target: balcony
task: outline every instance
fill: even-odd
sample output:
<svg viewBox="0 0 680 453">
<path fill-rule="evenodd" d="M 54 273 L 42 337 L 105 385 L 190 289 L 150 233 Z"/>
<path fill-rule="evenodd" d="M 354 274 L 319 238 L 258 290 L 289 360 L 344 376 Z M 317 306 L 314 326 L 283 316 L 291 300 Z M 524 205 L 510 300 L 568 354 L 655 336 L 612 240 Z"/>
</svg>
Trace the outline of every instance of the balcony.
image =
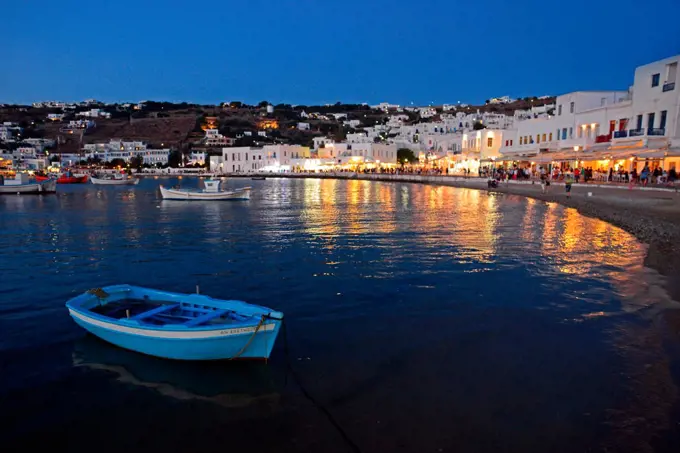
<svg viewBox="0 0 680 453">
<path fill-rule="evenodd" d="M 675 82 L 668 82 L 663 84 L 662 92 L 665 92 L 674 90 L 675 86 Z"/>
<path fill-rule="evenodd" d="M 630 137 L 641 137 L 645 135 L 645 129 L 641 128 L 637 129 L 630 129 L 628 135 Z"/>
<path fill-rule="evenodd" d="M 595 143 L 606 143 L 611 141 L 611 134 L 606 134 L 608 135 L 598 135 L 595 139 Z"/>
<path fill-rule="evenodd" d="M 665 128 L 649 128 L 647 134 L 649 136 L 664 136 L 665 134 Z"/>
<path fill-rule="evenodd" d="M 625 138 L 628 137 L 628 131 L 624 130 L 619 130 L 621 131 L 614 131 L 614 135 L 613 138 L 617 139 L 621 138 Z"/>
</svg>

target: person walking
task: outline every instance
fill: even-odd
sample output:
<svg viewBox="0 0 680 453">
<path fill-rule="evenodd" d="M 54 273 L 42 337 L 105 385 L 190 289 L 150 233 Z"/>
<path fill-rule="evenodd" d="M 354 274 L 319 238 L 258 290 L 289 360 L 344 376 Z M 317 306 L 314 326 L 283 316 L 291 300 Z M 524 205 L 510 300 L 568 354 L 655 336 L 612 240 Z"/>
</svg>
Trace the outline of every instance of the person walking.
<svg viewBox="0 0 680 453">
<path fill-rule="evenodd" d="M 574 182 L 574 178 L 573 176 L 570 172 L 566 174 L 565 179 L 565 189 L 567 198 L 571 198 L 571 193 L 572 185 Z"/>
<path fill-rule="evenodd" d="M 650 171 L 649 167 L 647 163 L 645 163 L 645 165 L 643 169 L 640 173 L 640 182 L 643 187 L 646 186 L 650 175 Z"/>
</svg>

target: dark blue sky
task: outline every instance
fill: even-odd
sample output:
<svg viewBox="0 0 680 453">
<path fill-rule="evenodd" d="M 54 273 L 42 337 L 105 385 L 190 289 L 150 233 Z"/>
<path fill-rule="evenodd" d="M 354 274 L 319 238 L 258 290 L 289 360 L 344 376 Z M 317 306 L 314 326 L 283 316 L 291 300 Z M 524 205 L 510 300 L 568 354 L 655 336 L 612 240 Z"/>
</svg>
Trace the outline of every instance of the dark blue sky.
<svg viewBox="0 0 680 453">
<path fill-rule="evenodd" d="M 211 103 L 229 100 L 282 102 L 304 104 L 338 102 L 448 103 L 482 101 L 490 97 L 558 94 L 575 90 L 620 89 L 631 85 L 635 66 L 680 53 L 680 0 L 555 1 L 461 0 L 255 0 L 196 2 L 168 0 L 65 1 L 45 0 L 4 0 L 0 22 L 0 102 L 23 103 L 47 99 L 71 101 L 92 98 L 107 101 L 167 100 Z"/>
</svg>

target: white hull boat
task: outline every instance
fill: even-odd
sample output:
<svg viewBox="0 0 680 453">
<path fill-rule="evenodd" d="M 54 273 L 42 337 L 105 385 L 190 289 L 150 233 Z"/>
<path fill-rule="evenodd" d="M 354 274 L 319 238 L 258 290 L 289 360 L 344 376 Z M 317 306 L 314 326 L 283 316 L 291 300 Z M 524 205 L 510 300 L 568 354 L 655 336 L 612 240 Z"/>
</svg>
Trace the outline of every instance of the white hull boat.
<svg viewBox="0 0 680 453">
<path fill-rule="evenodd" d="M 250 198 L 250 187 L 241 188 L 230 191 L 223 191 L 219 190 L 220 180 L 206 180 L 204 183 L 206 188 L 202 190 L 198 189 L 193 190 L 187 189 L 177 189 L 167 188 L 160 186 L 161 195 L 163 199 L 174 200 L 246 200 Z"/>
<path fill-rule="evenodd" d="M 139 183 L 139 178 L 118 178 L 109 179 L 103 178 L 89 177 L 90 181 L 94 184 L 99 185 L 135 185 Z"/>
<path fill-rule="evenodd" d="M 0 183 L 0 194 L 37 194 L 56 193 L 56 180 L 53 179 L 49 179 L 43 182 L 29 183 L 26 175 L 20 174 L 22 175 L 17 175 L 15 179 L 3 179 Z"/>
</svg>

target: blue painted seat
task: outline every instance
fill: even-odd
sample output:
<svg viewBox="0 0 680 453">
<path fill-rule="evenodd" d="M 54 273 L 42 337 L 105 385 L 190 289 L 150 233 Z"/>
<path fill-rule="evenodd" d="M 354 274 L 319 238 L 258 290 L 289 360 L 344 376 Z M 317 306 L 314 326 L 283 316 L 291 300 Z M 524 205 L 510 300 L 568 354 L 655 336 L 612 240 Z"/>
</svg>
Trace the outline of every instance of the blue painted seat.
<svg viewBox="0 0 680 453">
<path fill-rule="evenodd" d="M 165 304 L 145 312 L 141 313 L 130 318 L 132 320 L 140 321 L 144 319 L 148 318 L 157 314 L 169 311 L 180 306 L 179 302 L 174 304 Z"/>
<path fill-rule="evenodd" d="M 224 314 L 228 313 L 228 310 L 215 310 L 192 319 L 184 323 L 183 326 L 188 327 L 197 326 L 210 320 L 224 315 Z"/>
</svg>

